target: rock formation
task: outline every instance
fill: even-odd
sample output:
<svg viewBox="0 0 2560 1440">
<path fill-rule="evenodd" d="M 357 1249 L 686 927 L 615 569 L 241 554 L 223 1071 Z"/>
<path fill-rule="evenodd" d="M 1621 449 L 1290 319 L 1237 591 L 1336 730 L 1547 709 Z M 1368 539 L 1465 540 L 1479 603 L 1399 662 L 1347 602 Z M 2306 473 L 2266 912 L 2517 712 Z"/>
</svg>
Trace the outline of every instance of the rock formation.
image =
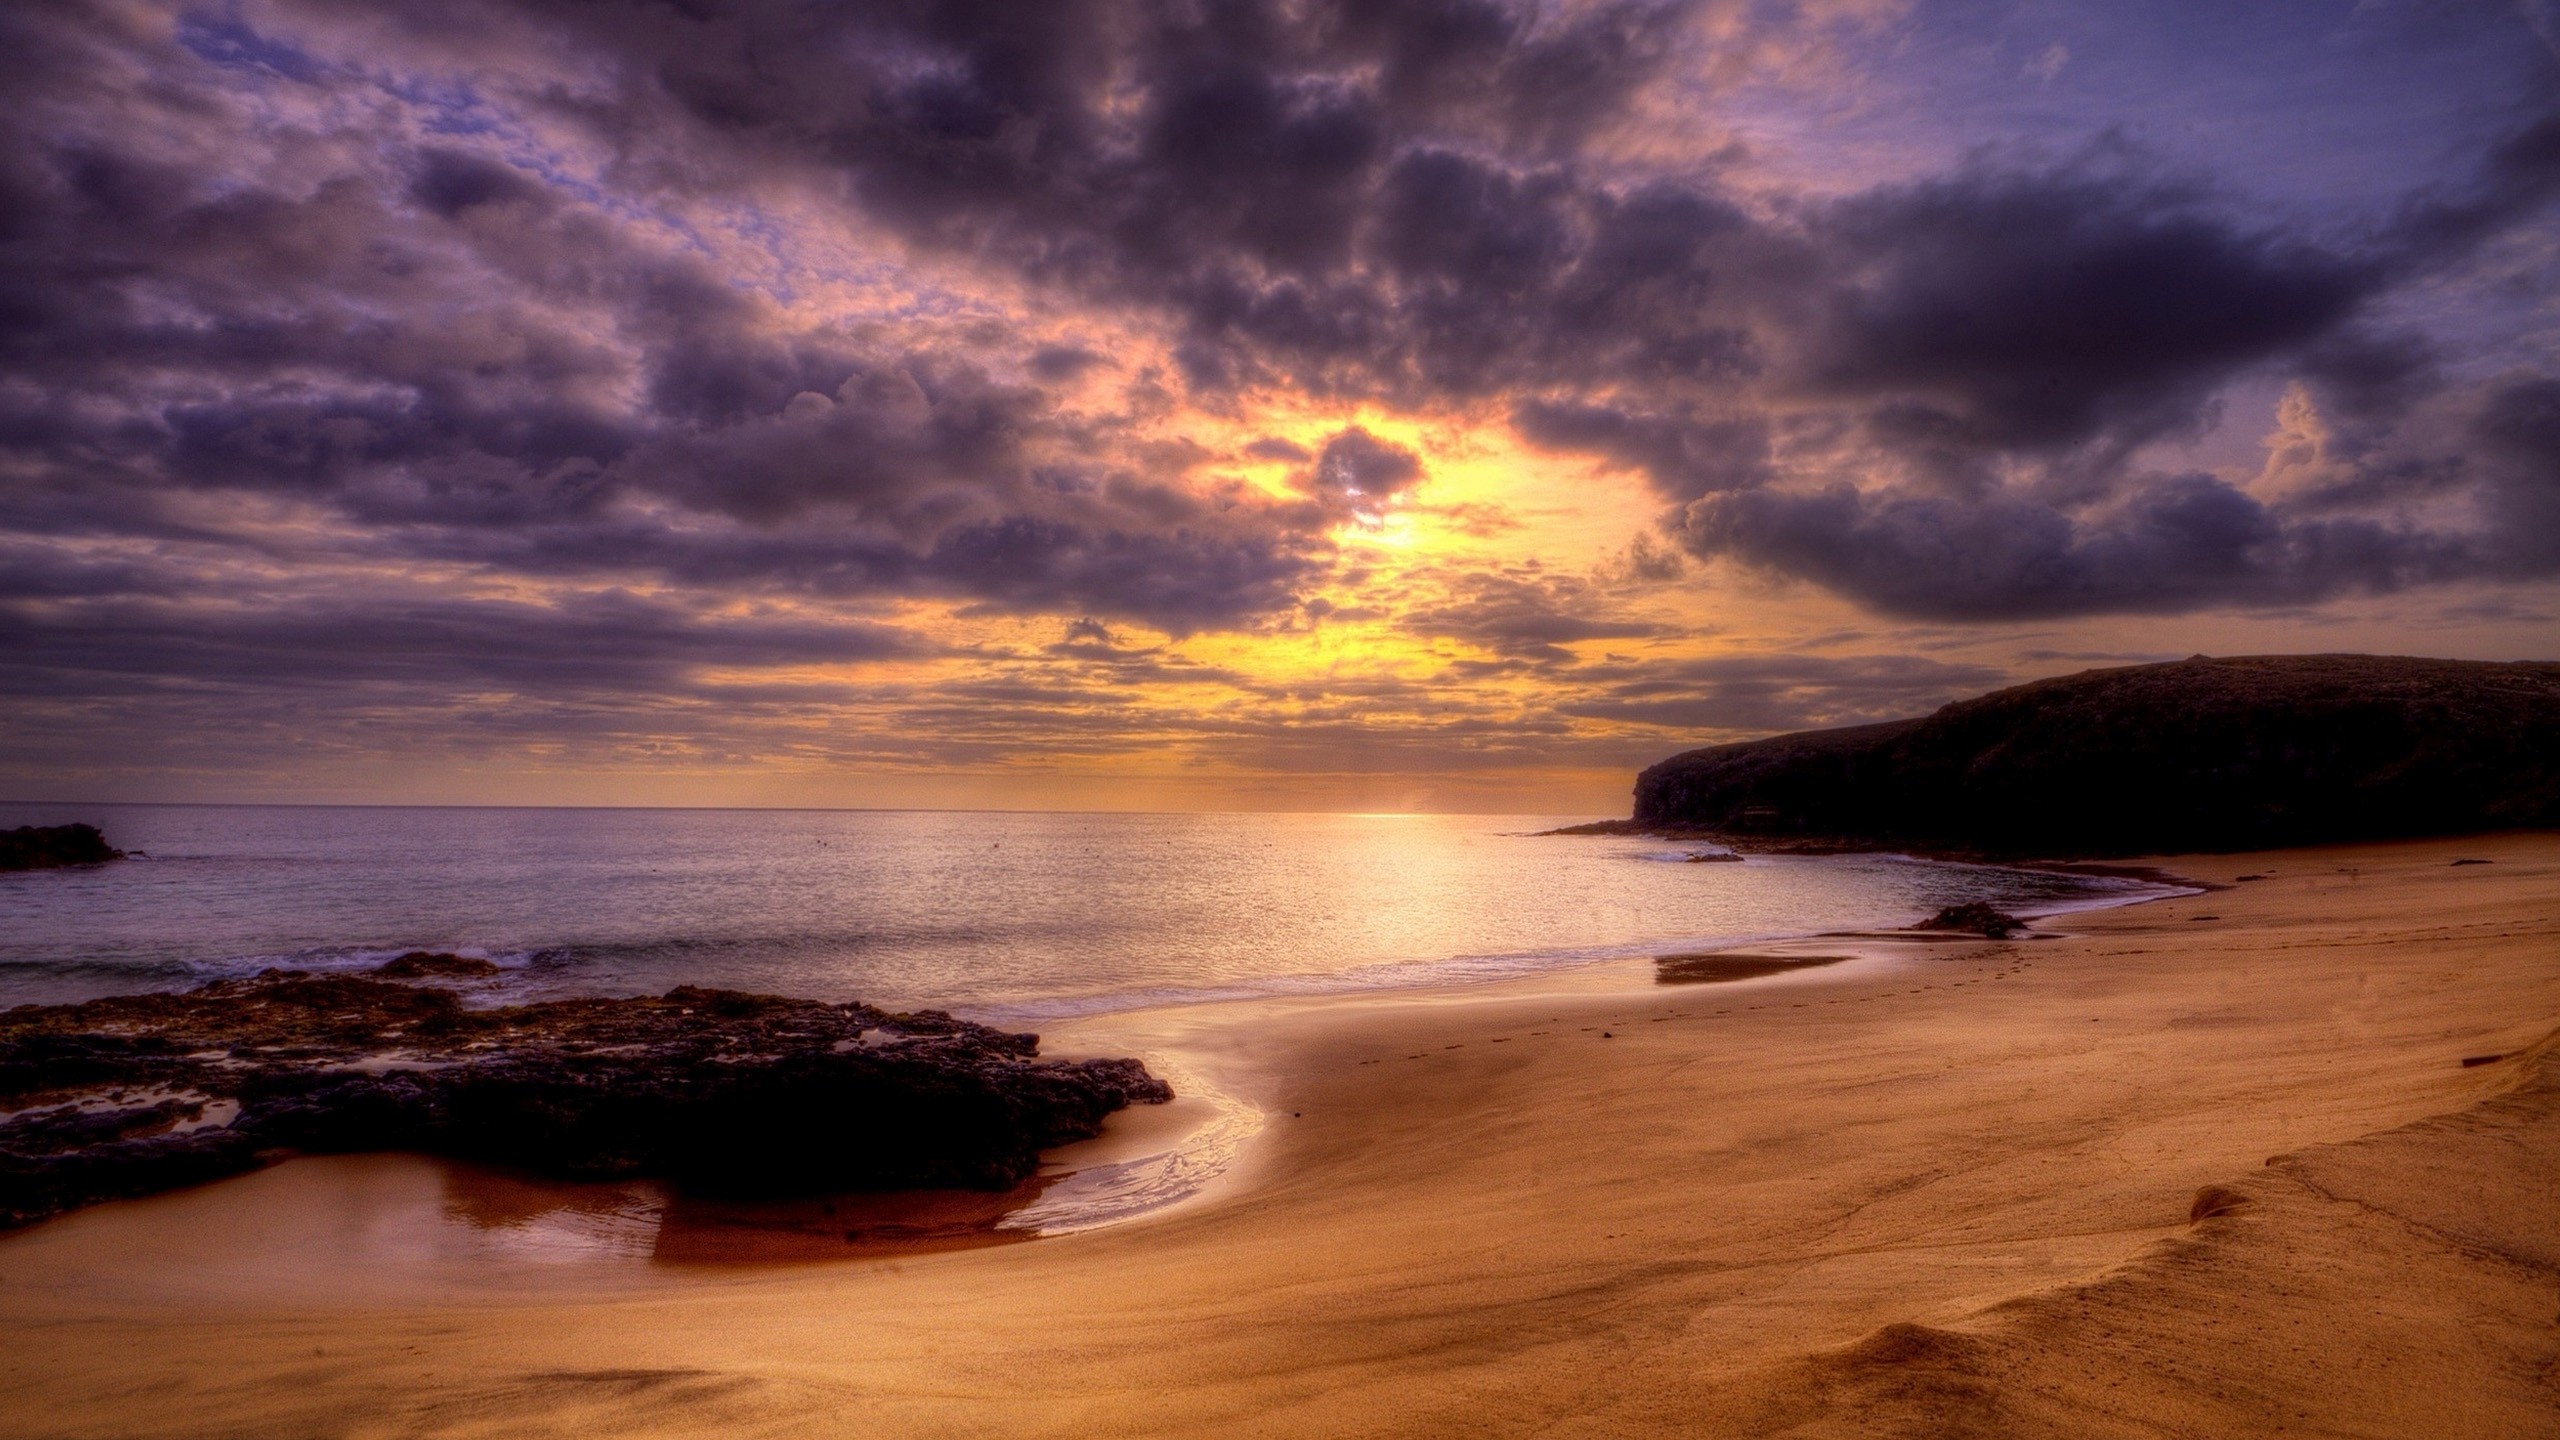
<svg viewBox="0 0 2560 1440">
<path fill-rule="evenodd" d="M 84 823 L 45 827 L 23 826 L 0 832 L 0 871 L 15 871 L 100 863 L 122 857 L 123 852 L 109 846 L 98 828 Z"/>
<path fill-rule="evenodd" d="M 2223 850 L 2560 825 L 2560 663 L 2507 664 L 2362 656 L 2287 656 L 2187 661 L 2101 670 L 2028 684 L 1948 705 L 1928 717 L 1691 750 L 1648 768 L 1637 780 L 1632 827 L 1717 835 L 1764 846 L 1847 842 L 1986 854 L 2115 855 Z"/>
<path fill-rule="evenodd" d="M 691 1193 L 744 1197 L 935 1187 L 1006 1189 L 1033 1174 L 1042 1150 L 1094 1135 L 1112 1111 L 1172 1096 L 1137 1060 L 1040 1061 L 1037 1036 L 999 1031 L 931 1011 L 895 1015 L 873 1008 L 687 987 L 656 997 L 473 1006 L 462 989 L 485 980 L 487 962 L 421 952 L 358 976 L 279 970 L 174 993 L 0 1011 L 0 1225 L 20 1225 L 99 1199 L 139 1195 L 246 1171 L 292 1153 L 409 1150 L 503 1164 L 558 1178 L 660 1177 Z"/>
<path fill-rule="evenodd" d="M 1913 928 L 1920 931 L 1977 934 L 1994 939 L 2002 939 L 2027 929 L 2027 923 L 1984 902 L 1970 902 L 1943 908 L 1931 917 L 1916 924 Z"/>
</svg>

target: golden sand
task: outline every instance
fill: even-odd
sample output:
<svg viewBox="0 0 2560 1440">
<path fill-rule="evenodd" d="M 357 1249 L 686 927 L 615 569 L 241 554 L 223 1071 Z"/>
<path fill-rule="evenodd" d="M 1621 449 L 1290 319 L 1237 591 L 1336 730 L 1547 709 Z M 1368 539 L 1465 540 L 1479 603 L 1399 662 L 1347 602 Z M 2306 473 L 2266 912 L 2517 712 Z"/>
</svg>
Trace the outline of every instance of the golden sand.
<svg viewBox="0 0 2560 1440">
<path fill-rule="evenodd" d="M 358 1240 L 433 1170 L 416 1161 L 303 1162 L 186 1194 L 100 1208 L 0 1240 L 0 1435 L 1688 1435 L 2560 1435 L 2560 838 L 2544 834 L 2164 862 L 2228 890 L 2060 921 L 2065 938 L 1933 945 L 1727 983 L 1657 986 L 1645 964 L 1470 991 L 1241 1004 L 1101 1018 L 1050 1045 L 1172 1058 L 1263 1107 L 1266 1127 L 1235 1174 L 1197 1201 L 1149 1219 L 1034 1243 L 829 1263 L 720 1269 L 505 1253 L 441 1257 Z"/>
</svg>

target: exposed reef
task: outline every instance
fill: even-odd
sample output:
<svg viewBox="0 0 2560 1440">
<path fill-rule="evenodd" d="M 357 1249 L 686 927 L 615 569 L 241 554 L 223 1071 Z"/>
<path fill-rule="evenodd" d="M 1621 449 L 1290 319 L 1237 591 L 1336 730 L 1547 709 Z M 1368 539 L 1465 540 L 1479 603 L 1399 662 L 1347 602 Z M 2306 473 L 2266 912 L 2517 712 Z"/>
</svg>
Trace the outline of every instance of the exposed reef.
<svg viewBox="0 0 2560 1440">
<path fill-rule="evenodd" d="M 566 1000 L 484 1008 L 466 1005 L 458 987 L 486 977 L 488 962 L 417 952 L 360 976 L 278 970 L 180 992 L 0 1011 L 0 1226 L 21 1225 L 101 1199 L 142 1195 L 250 1170 L 293 1154 L 399 1149 L 495 1163 L 557 1178 L 662 1178 L 687 1194 L 747 1198 L 918 1188 L 1008 1189 L 1035 1173 L 1042 1150 L 1093 1136 L 1116 1109 L 1171 1099 L 1171 1090 L 1134 1059 L 1038 1060 L 1038 1036 L 1000 1031 L 948 1017 L 685 986 L 658 997 Z"/>
<path fill-rule="evenodd" d="M 1709 984 L 1754 979 L 1841 963 L 1854 957 L 1847 955 L 1804 955 L 1741 951 L 1722 951 L 1663 955 L 1655 958 L 1655 983 L 1662 985 Z"/>
<path fill-rule="evenodd" d="M 2099 856 L 2212 851 L 2560 826 L 2560 663 L 2507 664 L 2365 656 L 2286 656 L 2186 661 L 2084 672 L 1953 703 L 1924 718 L 1782 736 L 1685 752 L 1645 769 L 1636 784 L 1633 818 L 1576 830 L 1718 838 L 1751 850 L 1900 847 L 1939 853 Z"/>
<path fill-rule="evenodd" d="M 98 827 L 79 823 L 45 827 L 25 826 L 0 831 L 0 871 L 18 871 L 95 864 L 121 858 L 125 853 L 109 845 Z"/>
<path fill-rule="evenodd" d="M 1920 931 L 1968 933 L 2000 940 L 2028 928 L 2025 922 L 1983 902 L 1970 902 L 1944 908 L 1929 918 L 1917 923 L 1913 928 Z"/>
</svg>

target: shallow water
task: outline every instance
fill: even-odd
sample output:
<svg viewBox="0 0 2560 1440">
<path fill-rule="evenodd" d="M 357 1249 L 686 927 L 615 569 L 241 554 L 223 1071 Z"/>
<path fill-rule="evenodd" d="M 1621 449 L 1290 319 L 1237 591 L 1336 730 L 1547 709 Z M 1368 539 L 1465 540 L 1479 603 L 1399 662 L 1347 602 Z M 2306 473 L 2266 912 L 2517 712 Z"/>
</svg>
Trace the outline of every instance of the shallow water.
<svg viewBox="0 0 2560 1440">
<path fill-rule="evenodd" d="M 507 996 L 656 992 L 686 982 L 954 1011 L 1015 1024 L 1178 1001 L 1501 978 L 1570 964 L 1825 930 L 1902 924 L 1966 899 L 2037 913 L 2158 894 L 2144 883 L 1875 856 L 1755 858 L 1743 864 L 1684 864 L 1697 847 L 1618 837 L 1545 837 L 1533 833 L 1580 817 L 0 805 L 0 827 L 85 819 L 143 858 L 96 868 L 0 875 L 0 1005 L 183 986 L 278 964 L 320 969 L 367 966 L 414 947 L 485 955 L 508 967 Z"/>
<path fill-rule="evenodd" d="M 481 1000 L 660 991 L 683 982 L 954 1011 L 991 1021 L 1036 1024 L 1155 1005 L 1489 981 L 1627 957 L 1673 955 L 1815 932 L 1899 926 L 1968 899 L 2041 914 L 2163 894 L 2148 883 L 1864 855 L 1688 863 L 1701 847 L 1640 839 L 1537 835 L 1574 817 L 1419 817 L 779 811 L 0 806 L 0 825 L 89 820 L 138 857 L 99 868 L 0 876 L 0 1006 L 187 985 L 271 966 L 366 968 L 413 947 L 484 955 L 507 968 Z M 329 1208 L 350 1217 L 349 1263 L 463 1273 L 524 1259 L 706 1264 L 826 1258 L 1095 1228 L 1203 1195 L 1262 1128 L 1264 1114 L 1167 1050 L 1146 1056 L 1183 1097 L 1163 1113 L 1124 1114 L 1103 1139 L 1059 1153 L 1041 1180 L 1012 1196 L 818 1200 L 785 1206 L 705 1207 L 651 1185 L 561 1186 L 471 1170 L 338 1165 Z"/>
</svg>

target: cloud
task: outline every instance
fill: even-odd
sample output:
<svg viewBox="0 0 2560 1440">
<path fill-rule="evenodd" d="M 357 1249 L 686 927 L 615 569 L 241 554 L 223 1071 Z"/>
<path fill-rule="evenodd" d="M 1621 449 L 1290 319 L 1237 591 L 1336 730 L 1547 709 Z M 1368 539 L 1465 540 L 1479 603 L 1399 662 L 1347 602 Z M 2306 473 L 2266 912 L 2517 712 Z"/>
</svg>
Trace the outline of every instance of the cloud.
<svg viewBox="0 0 2560 1440">
<path fill-rule="evenodd" d="M 2495 571 L 2536 578 L 2560 572 L 2560 379 L 2532 374 L 2507 378 L 2493 391 L 2475 421 L 2475 431 L 2489 461 L 2485 551 Z"/>
<path fill-rule="evenodd" d="M 1731 737 L 1874 722 L 1927 713 L 1943 703 L 2000 684 L 2010 677 L 1996 668 L 1897 655 L 1833 657 L 1797 654 L 1735 654 L 1595 667 L 1576 676 L 1586 694 L 1562 705 L 1566 715 L 1660 728 L 1706 737 Z"/>
<path fill-rule="evenodd" d="M 0 607 L 0 668 L 13 694 L 29 698 L 87 694 L 104 685 L 128 692 L 295 691 L 317 685 L 389 699 L 434 699 L 495 688 L 513 696 L 615 700 L 701 691 L 714 670 L 856 664 L 929 653 L 927 643 L 892 627 L 856 620 L 709 615 L 622 592 L 604 591 L 539 603 L 426 596 L 286 607 L 127 598 L 60 604 L 41 610 Z"/>
<path fill-rule="evenodd" d="M 262 683 L 332 695 L 501 691 L 560 715 L 699 698 L 767 671 L 777 706 L 803 703 L 806 668 L 913 661 L 990 666 L 979 700 L 1202 677 L 1172 648 L 1119 638 L 1386 624 L 1501 679 L 1595 671 L 1591 642 L 1691 640 L 1628 608 L 1637 596 L 1746 571 L 1829 590 L 1879 612 L 1974 624 L 2299 604 L 2450 581 L 2534 582 L 2560 573 L 2560 437 L 2547 355 L 2476 347 L 2460 313 L 2539 298 L 2538 226 L 2560 192 L 2560 120 L 2512 106 L 2498 131 L 2444 129 L 2440 150 L 2476 158 L 2351 209 L 2270 200 L 2107 131 L 1865 171 L 1798 167 L 1741 106 L 1855 85 L 1862 6 L 1705 0 L 913 3 L 405 1 L 362 7 L 256 0 L 204 10 L 144 3 L 13 8 L 0 33 L 0 665 L 50 703 L 149 691 L 157 704 Z M 1380 438 L 1505 423 L 1527 447 L 1643 478 L 1659 528 L 1587 579 L 1461 560 L 1377 563 L 1359 531 L 1403 507 L 1429 531 L 1528 546 L 1535 506 L 1426 489 L 1437 456 Z M 1862 715 L 1950 676 L 1808 664 L 1799 671 L 1704 670 L 1657 694 L 1611 672 L 1586 717 Z M 910 611 L 1067 636 L 958 662 L 908 631 Z M 2262 468 L 2188 451 L 2250 395 L 2284 396 Z M 2054 114 L 2113 57 L 2073 32 L 2025 65 Z M 1569 731 L 1547 713 L 1468 733 L 1490 749 Z M 1307 734 L 1340 737 L 1363 722 L 1307 700 Z"/>
<path fill-rule="evenodd" d="M 1588 582 L 1576 578 L 1521 574 L 1478 573 L 1450 576 L 1442 596 L 1404 611 L 1399 620 L 1404 629 L 1423 636 L 1452 639 L 1492 652 L 1505 660 L 1545 666 L 1569 665 L 1580 658 L 1566 646 L 1591 640 L 1648 638 L 1665 632 L 1659 624 L 1611 614 L 1609 599 Z"/>
<path fill-rule="evenodd" d="M 2396 289 L 2462 260 L 2485 235 L 2544 207 L 2555 192 L 2543 121 L 2496 145 L 2473 180 L 2404 207 L 2361 248 L 2235 223 L 2210 193 L 2104 151 L 2048 171 L 1971 168 L 1946 178 L 1866 192 L 1839 204 L 1815 225 L 1843 282 L 1824 298 L 1791 389 L 1829 419 L 1809 424 L 1801 408 L 1760 476 L 1721 477 L 1671 513 L 1668 527 L 1691 553 L 1818 585 L 1887 614 L 1992 623 L 2061 616 L 2291 606 L 2489 575 L 2537 579 L 2560 571 L 2547 548 L 2514 538 L 2543 513 L 2531 420 L 2537 377 L 2509 378 L 2487 392 L 2450 382 L 2421 338 L 2374 327 L 2369 318 Z M 2155 468 L 2144 447 L 2200 434 L 2237 376 L 2295 376 L 2262 494 L 2230 477 Z M 1695 473 L 1657 434 L 1614 411 L 1532 409 L 1515 418 L 1527 434 L 1670 474 Z"/>
<path fill-rule="evenodd" d="M 1300 485 L 1328 514 L 1338 514 L 1370 524 L 1376 524 L 1391 504 L 1425 479 L 1423 466 L 1413 451 L 1379 440 L 1360 427 L 1353 427 L 1331 436 L 1300 480 Z"/>
<path fill-rule="evenodd" d="M 1978 171 L 1864 194 L 1840 205 L 1823 224 L 1841 277 L 1816 331 L 1806 381 L 1818 391 L 1868 402 L 1868 424 L 1893 441 L 2004 451 L 2057 450 L 2105 437 L 2122 446 L 2183 426 L 2230 373 L 2331 334 L 2381 283 L 2380 262 L 2339 253 L 2293 236 L 2234 225 L 2182 184 L 2079 167 L 2047 172 Z"/>
<path fill-rule="evenodd" d="M 1532 444 L 1544 449 L 1597 454 L 1614 465 L 1641 470 L 1664 498 L 1683 502 L 1716 492 L 1754 487 L 1772 478 L 1770 426 L 1765 418 L 1753 415 L 1714 417 L 1691 413 L 1655 414 L 1630 411 L 1607 404 L 1531 399 L 1516 403 L 1511 412 L 1512 427 Z"/>
<path fill-rule="evenodd" d="M 2492 146 L 2476 174 L 2460 187 L 2428 186 L 2408 199 L 2385 236 L 2403 265 L 2420 266 L 2463 254 L 2504 229 L 2548 206 L 2560 192 L 2560 114 L 2545 114 L 2515 129 Z"/>
<path fill-rule="evenodd" d="M 2291 519 L 2209 475 L 2155 477 L 2131 487 L 2100 513 L 2082 516 L 2024 497 L 1959 498 L 1894 492 L 1872 495 L 1844 485 L 1813 492 L 1760 491 L 1702 501 L 1685 516 L 1683 538 L 1695 549 L 1822 585 L 1885 613 L 1945 620 L 1986 621 L 2108 613 L 2171 613 L 2234 603 L 2268 606 L 2311 603 L 2343 593 L 2386 591 L 2470 573 L 2476 560 L 2473 539 L 2352 518 Z"/>
<path fill-rule="evenodd" d="M 1284 610 L 1328 562 L 1327 517 L 1188 474 L 1132 412 L 1081 408 L 1063 393 L 1103 364 L 1098 354 L 1001 321 L 886 329 L 801 309 L 715 265 L 655 184 L 611 172 L 582 183 L 486 131 L 403 110 L 396 93 L 350 108 L 311 77 L 361 93 L 367 82 L 325 21 L 304 11 L 252 8 L 260 22 L 313 24 L 307 45 L 289 45 L 243 20 L 178 29 L 172 42 L 76 9 L 14 20 L 13 136 L 0 177 L 12 216 L 0 304 L 14 319 L 0 345 L 0 459 L 18 479 L 0 499 L 0 522 L 20 534 L 106 537 L 228 528 L 244 543 L 284 505 L 350 555 L 529 571 L 584 581 L 656 580 L 814 593 L 941 595 L 996 610 L 1088 609 L 1187 632 Z"/>
</svg>

